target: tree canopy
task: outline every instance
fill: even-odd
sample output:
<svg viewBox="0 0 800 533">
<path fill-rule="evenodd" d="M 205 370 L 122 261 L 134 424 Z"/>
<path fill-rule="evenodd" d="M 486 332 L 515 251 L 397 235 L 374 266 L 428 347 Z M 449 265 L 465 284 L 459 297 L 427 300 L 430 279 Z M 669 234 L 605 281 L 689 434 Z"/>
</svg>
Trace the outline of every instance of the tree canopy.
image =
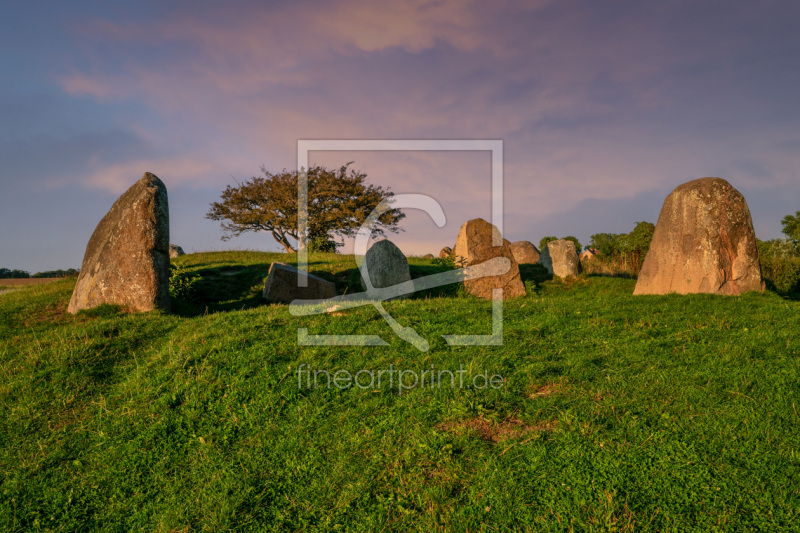
<svg viewBox="0 0 800 533">
<path fill-rule="evenodd" d="M 787 237 L 795 241 L 800 241 L 800 211 L 797 211 L 795 215 L 786 215 L 781 222 L 783 228 L 782 231 Z"/>
<path fill-rule="evenodd" d="M 296 251 L 288 239 L 300 240 L 298 233 L 298 184 L 299 172 L 284 170 L 277 174 L 272 174 L 262 167 L 263 176 L 256 176 L 235 187 L 229 186 L 222 192 L 221 201 L 212 203 L 206 218 L 219 221 L 224 232 L 222 239 L 227 240 L 248 231 L 267 231 L 290 253 Z M 387 188 L 366 184 L 366 174 L 350 169 L 348 164 L 336 169 L 329 169 L 318 166 L 308 169 L 308 231 L 306 238 L 318 247 L 333 246 L 332 236 L 353 236 L 377 205 L 395 195 Z M 373 235 L 385 235 L 385 231 L 399 232 L 398 224 L 406 215 L 398 210 L 390 210 L 381 216 L 373 228 Z"/>
</svg>

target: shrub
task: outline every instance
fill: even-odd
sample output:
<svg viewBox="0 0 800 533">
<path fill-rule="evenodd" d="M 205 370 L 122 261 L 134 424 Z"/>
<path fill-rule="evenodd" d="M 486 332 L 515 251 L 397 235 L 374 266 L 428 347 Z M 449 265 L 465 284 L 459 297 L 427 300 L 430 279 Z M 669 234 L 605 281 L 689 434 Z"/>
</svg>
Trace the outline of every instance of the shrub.
<svg viewBox="0 0 800 533">
<path fill-rule="evenodd" d="M 340 243 L 337 243 L 326 235 L 321 235 L 308 239 L 308 252 L 337 253 L 338 247 L 344 245 Z"/>
<path fill-rule="evenodd" d="M 767 284 L 768 288 L 782 294 L 800 293 L 800 258 L 796 257 L 782 258 L 783 257 L 762 256 L 760 258 L 762 274 Z"/>
<path fill-rule="evenodd" d="M 194 300 L 197 296 L 197 289 L 196 285 L 202 278 L 197 275 L 190 275 L 181 264 L 170 264 L 170 272 L 169 289 L 171 298 L 186 300 Z"/>
<path fill-rule="evenodd" d="M 451 254 L 444 258 L 435 258 L 431 261 L 432 265 L 444 267 L 448 269 L 453 270 L 464 268 L 466 265 L 466 260 L 460 257 L 457 259 L 455 255 Z"/>
<path fill-rule="evenodd" d="M 542 238 L 539 243 L 539 248 L 540 252 L 544 250 L 548 243 L 552 241 L 559 240 L 554 236 L 549 236 Z"/>
</svg>

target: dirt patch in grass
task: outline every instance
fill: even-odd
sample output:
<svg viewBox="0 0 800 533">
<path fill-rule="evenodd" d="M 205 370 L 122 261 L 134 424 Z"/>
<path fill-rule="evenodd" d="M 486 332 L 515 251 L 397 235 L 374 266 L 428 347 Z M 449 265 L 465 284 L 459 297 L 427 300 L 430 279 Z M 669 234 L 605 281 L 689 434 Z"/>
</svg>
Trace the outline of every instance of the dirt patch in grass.
<svg viewBox="0 0 800 533">
<path fill-rule="evenodd" d="M 533 424 L 528 424 L 516 418 L 509 418 L 501 422 L 494 421 L 479 417 L 462 421 L 442 423 L 436 428 L 453 434 L 473 433 L 488 442 L 496 443 L 511 439 L 514 439 L 544 432 L 549 432 L 555 429 L 557 421 L 550 421 Z"/>
<path fill-rule="evenodd" d="M 532 387 L 531 391 L 527 396 L 532 399 L 537 398 L 541 398 L 564 392 L 566 385 L 562 382 L 551 382 L 540 386 Z"/>
<path fill-rule="evenodd" d="M 66 315 L 67 303 L 61 303 L 57 304 L 51 304 L 44 308 L 24 322 L 25 326 L 29 326 L 43 322 L 54 322 L 62 320 L 66 316 L 71 317 L 71 315 Z"/>
</svg>

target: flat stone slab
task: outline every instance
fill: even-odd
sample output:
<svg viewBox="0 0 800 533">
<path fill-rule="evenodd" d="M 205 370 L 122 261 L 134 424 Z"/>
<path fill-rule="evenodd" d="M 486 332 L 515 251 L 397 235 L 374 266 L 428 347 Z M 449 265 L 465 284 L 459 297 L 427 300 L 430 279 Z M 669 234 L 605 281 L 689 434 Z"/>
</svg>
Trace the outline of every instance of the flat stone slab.
<svg viewBox="0 0 800 533">
<path fill-rule="evenodd" d="M 263 296 L 268 302 L 284 303 L 288 304 L 296 300 L 310 300 L 334 298 L 337 294 L 334 284 L 311 274 L 307 274 L 307 287 L 298 287 L 298 276 L 300 272 L 297 268 L 285 263 L 276 262 L 271 264 L 268 277 L 265 282 Z"/>
</svg>

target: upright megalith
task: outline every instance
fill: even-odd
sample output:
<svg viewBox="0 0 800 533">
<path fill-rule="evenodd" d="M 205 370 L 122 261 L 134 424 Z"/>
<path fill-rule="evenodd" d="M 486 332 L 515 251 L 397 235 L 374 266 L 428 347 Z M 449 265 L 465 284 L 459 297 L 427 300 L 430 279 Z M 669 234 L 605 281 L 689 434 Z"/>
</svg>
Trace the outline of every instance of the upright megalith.
<svg viewBox="0 0 800 533">
<path fill-rule="evenodd" d="M 298 286 L 299 269 L 285 263 L 273 262 L 270 267 L 263 291 L 263 296 L 267 301 L 277 303 L 290 303 L 295 300 L 313 300 L 333 298 L 337 295 L 334 284 L 311 274 L 307 274 L 307 286 L 303 287 Z"/>
<path fill-rule="evenodd" d="M 540 256 L 539 261 L 550 273 L 563 279 L 569 277 L 578 277 L 581 267 L 575 244 L 571 240 L 559 239 L 554 241 L 550 241 L 543 249 Z"/>
<path fill-rule="evenodd" d="M 490 276 L 474 279 L 469 279 L 464 282 L 466 291 L 483 299 L 492 299 L 492 289 L 502 288 L 504 299 L 526 295 L 525 286 L 521 279 L 518 265 L 511 250 L 509 241 L 503 239 L 498 229 L 493 225 L 482 219 L 478 218 L 469 221 L 460 228 L 456 244 L 453 249 L 453 256 L 456 264 L 465 267 L 481 264 L 494 258 L 501 257 L 507 258 L 511 264 L 509 270 L 498 276 Z M 493 236 L 497 236 L 497 240 L 503 243 L 499 246 L 494 246 L 494 240 Z"/>
<path fill-rule="evenodd" d="M 533 264 L 538 262 L 540 255 L 539 251 L 534 244 L 528 241 L 518 241 L 511 244 L 510 248 L 513 255 L 518 264 Z"/>
<path fill-rule="evenodd" d="M 404 283 L 411 280 L 408 262 L 405 256 L 395 244 L 388 240 L 381 240 L 371 245 L 364 258 L 364 265 L 367 269 L 372 287 L 377 288 L 385 288 Z M 408 298 L 411 294 L 405 294 L 392 299 Z M 365 291 L 367 287 L 362 272 L 362 285 Z"/>
<path fill-rule="evenodd" d="M 764 290 L 756 239 L 749 210 L 744 197 L 723 178 L 701 178 L 676 187 L 664 202 L 647 255 L 639 275 L 634 294 L 707 293 L 734 295 L 749 291 L 760 291 Z"/>
<path fill-rule="evenodd" d="M 149 311 L 155 308 L 168 311 L 170 307 L 169 282 L 169 214 L 167 190 L 163 182 L 152 173 L 145 173 L 141 179 L 119 197 L 97 226 L 88 243 L 78 279 L 67 311 L 73 313 L 107 303 L 121 305 L 135 311 Z"/>
</svg>

